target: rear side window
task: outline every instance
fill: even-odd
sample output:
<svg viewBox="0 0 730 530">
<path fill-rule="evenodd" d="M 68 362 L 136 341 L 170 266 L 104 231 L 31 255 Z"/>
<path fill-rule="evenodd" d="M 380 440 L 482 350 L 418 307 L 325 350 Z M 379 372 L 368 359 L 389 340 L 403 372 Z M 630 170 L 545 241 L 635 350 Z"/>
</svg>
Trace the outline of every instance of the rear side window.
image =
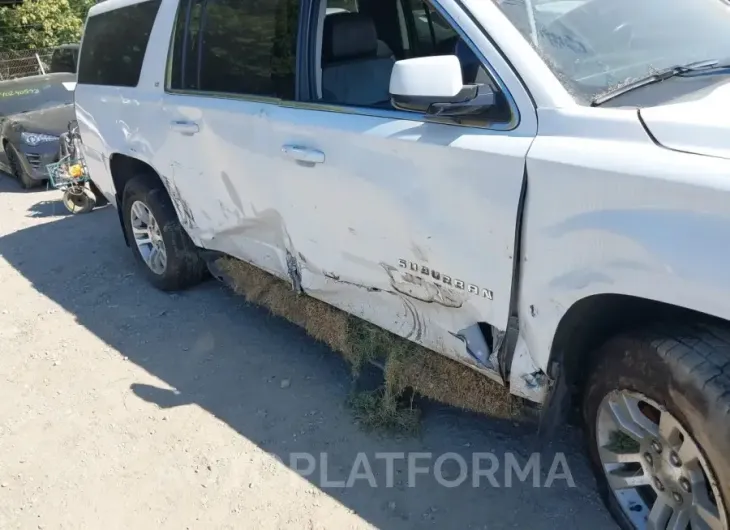
<svg viewBox="0 0 730 530">
<path fill-rule="evenodd" d="M 198 0 L 182 1 L 178 14 L 169 83 L 170 88 L 293 99 L 294 95 L 296 60 L 296 47 L 299 18 L 299 0 L 210 0 L 202 3 Z"/>
<path fill-rule="evenodd" d="M 145 53 L 161 0 L 148 0 L 143 2 L 112 10 L 89 17 L 85 28 L 78 72 L 78 82 L 82 84 L 133 87 L 138 84 Z"/>
</svg>

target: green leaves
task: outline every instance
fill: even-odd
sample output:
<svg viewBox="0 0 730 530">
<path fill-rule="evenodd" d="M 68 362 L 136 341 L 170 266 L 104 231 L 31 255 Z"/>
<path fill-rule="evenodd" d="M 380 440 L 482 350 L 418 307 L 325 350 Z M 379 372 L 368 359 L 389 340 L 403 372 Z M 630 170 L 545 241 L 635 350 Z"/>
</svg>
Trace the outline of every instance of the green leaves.
<svg viewBox="0 0 730 530">
<path fill-rule="evenodd" d="M 53 47 L 61 44 L 79 42 L 85 18 L 89 8 L 94 4 L 94 0 L 25 0 L 22 4 L 12 7 L 0 7 L 0 49 L 9 51 Z"/>
</svg>

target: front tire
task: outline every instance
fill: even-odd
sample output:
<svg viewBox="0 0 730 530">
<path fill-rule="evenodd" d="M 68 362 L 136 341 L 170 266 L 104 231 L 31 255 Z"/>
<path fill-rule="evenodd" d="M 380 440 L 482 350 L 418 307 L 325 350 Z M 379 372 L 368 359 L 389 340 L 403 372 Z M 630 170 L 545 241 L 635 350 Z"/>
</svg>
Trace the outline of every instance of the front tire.
<svg viewBox="0 0 730 530">
<path fill-rule="evenodd" d="M 139 176 L 131 179 L 124 188 L 122 205 L 123 223 L 130 245 L 148 280 L 157 288 L 164 291 L 174 291 L 191 287 L 201 282 L 205 276 L 206 267 L 195 246 L 181 225 L 165 188 L 159 180 L 146 176 Z"/>
<path fill-rule="evenodd" d="M 21 185 L 23 189 L 30 189 L 38 186 L 39 182 L 31 178 L 24 170 L 20 161 L 20 156 L 15 147 L 9 143 L 5 147 L 5 152 L 12 174 L 18 181 Z"/>
<path fill-rule="evenodd" d="M 597 479 L 600 492 L 609 510 L 624 530 L 660 529 L 665 530 L 728 529 L 728 501 L 730 497 L 730 333 L 718 328 L 698 324 L 690 326 L 664 326 L 649 331 L 626 334 L 611 339 L 596 354 L 597 361 L 587 382 L 583 398 L 583 414 L 587 435 L 588 451 Z"/>
</svg>

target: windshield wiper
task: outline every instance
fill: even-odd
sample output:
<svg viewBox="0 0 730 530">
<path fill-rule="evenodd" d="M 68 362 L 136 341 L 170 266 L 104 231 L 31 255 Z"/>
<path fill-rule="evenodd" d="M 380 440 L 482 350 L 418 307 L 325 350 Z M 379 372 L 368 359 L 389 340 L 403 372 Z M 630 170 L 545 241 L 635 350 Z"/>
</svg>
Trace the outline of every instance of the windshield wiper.
<svg viewBox="0 0 730 530">
<path fill-rule="evenodd" d="M 718 59 L 712 59 L 690 63 L 685 65 L 678 65 L 657 71 L 645 77 L 637 79 L 626 84 L 619 86 L 596 97 L 591 100 L 591 106 L 599 106 L 610 100 L 634 90 L 640 88 L 666 80 L 673 77 L 695 72 L 730 68 L 730 61 L 722 61 Z"/>
</svg>

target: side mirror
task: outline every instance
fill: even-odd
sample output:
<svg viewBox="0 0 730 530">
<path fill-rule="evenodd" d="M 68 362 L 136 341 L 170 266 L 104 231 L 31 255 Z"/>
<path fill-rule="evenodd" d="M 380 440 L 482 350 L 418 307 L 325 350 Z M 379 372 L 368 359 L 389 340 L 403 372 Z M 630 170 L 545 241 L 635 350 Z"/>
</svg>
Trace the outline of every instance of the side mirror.
<svg viewBox="0 0 730 530">
<path fill-rule="evenodd" d="M 425 112 L 434 116 L 464 117 L 480 114 L 496 104 L 496 96 L 489 86 L 483 85 L 463 85 L 461 65 L 459 59 L 454 55 L 426 57 L 402 60 L 395 63 L 391 74 L 389 90 L 393 106 L 401 110 Z"/>
</svg>

